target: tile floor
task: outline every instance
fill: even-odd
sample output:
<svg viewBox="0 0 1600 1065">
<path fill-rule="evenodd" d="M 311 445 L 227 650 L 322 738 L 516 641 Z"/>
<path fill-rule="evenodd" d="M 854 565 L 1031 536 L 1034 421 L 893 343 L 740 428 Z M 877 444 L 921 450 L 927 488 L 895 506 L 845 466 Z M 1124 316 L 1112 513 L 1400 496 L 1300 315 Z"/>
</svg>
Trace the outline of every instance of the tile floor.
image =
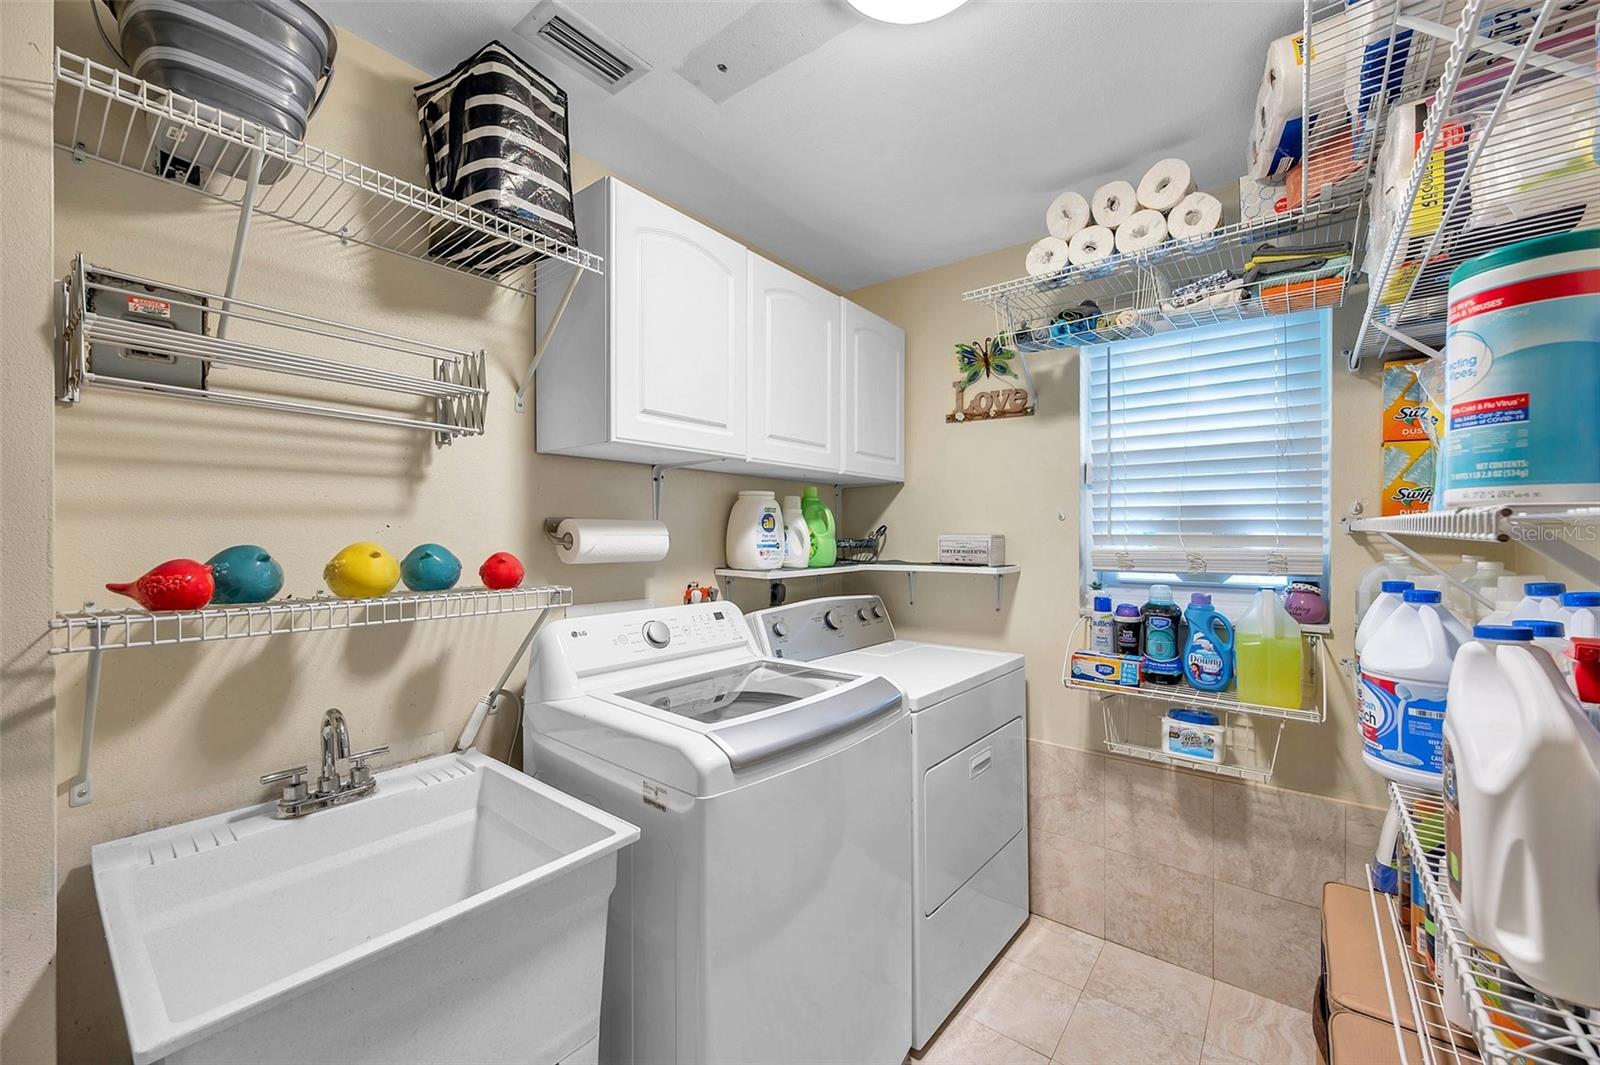
<svg viewBox="0 0 1600 1065">
<path fill-rule="evenodd" d="M 923 1053 L 908 1060 L 914 1065 L 1115 1065 L 1122 1062 L 1143 1065 L 1313 1065 L 1316 1060 L 1310 1014 L 1035 915 Z"/>
</svg>

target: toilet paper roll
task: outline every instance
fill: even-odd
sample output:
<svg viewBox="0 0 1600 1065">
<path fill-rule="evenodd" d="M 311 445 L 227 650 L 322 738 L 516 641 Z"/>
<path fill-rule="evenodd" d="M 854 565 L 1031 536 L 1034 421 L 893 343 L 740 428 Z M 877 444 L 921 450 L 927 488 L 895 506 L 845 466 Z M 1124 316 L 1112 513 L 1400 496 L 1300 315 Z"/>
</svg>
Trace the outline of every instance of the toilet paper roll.
<svg viewBox="0 0 1600 1065">
<path fill-rule="evenodd" d="M 1048 236 L 1037 241 L 1028 251 L 1025 261 L 1026 272 L 1030 277 L 1045 278 L 1055 275 L 1069 265 L 1069 247 L 1067 242 L 1058 237 Z"/>
<path fill-rule="evenodd" d="M 1265 69 L 1257 98 L 1247 156 L 1247 175 L 1259 182 L 1279 178 L 1299 159 L 1303 139 L 1301 110 L 1302 94 L 1299 50 L 1301 43 L 1296 35 L 1276 39 L 1268 45 Z"/>
<path fill-rule="evenodd" d="M 1076 267 L 1088 266 L 1108 258 L 1112 255 L 1115 249 L 1115 235 L 1111 229 L 1100 225 L 1091 225 L 1079 231 L 1070 241 L 1068 255 L 1071 264 Z"/>
<path fill-rule="evenodd" d="M 1221 224 L 1222 206 L 1219 200 L 1207 193 L 1194 191 L 1183 198 L 1166 216 L 1168 232 L 1175 239 L 1186 240 L 1205 235 L 1215 230 Z"/>
<path fill-rule="evenodd" d="M 640 521 L 567 518 L 558 523 L 555 535 L 558 540 L 567 540 L 566 546 L 557 546 L 558 556 L 562 562 L 570 564 L 587 564 L 661 561 L 666 555 L 670 545 L 669 531 L 665 524 L 657 521 Z"/>
<path fill-rule="evenodd" d="M 1091 215 L 1096 225 L 1114 229 L 1131 217 L 1138 210 L 1137 191 L 1129 181 L 1110 181 L 1096 189 L 1091 199 Z"/>
<path fill-rule="evenodd" d="M 1165 216 L 1159 211 L 1147 208 L 1137 212 L 1117 228 L 1115 236 L 1116 249 L 1120 253 L 1127 254 L 1147 251 L 1167 240 L 1168 234 Z"/>
<path fill-rule="evenodd" d="M 1061 193 L 1051 204 L 1046 215 L 1047 230 L 1051 236 L 1067 241 L 1090 222 L 1090 205 L 1086 198 L 1075 191 L 1070 190 Z"/>
<path fill-rule="evenodd" d="M 1156 210 L 1164 213 L 1173 209 L 1190 193 L 1195 190 L 1190 166 L 1185 161 L 1175 158 L 1165 158 L 1150 167 L 1142 177 L 1136 189 L 1137 200 L 1142 207 Z"/>
</svg>

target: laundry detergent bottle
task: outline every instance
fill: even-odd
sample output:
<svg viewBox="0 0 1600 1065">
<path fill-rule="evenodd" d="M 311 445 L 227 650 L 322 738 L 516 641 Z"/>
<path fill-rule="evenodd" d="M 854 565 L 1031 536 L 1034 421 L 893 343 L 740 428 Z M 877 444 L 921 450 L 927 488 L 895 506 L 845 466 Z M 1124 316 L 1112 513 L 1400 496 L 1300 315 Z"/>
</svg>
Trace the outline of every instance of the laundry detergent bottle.
<svg viewBox="0 0 1600 1065">
<path fill-rule="evenodd" d="M 817 486 L 806 486 L 803 491 L 801 508 L 810 533 L 810 568 L 825 568 L 835 565 L 837 556 L 836 531 L 834 514 L 819 497 Z"/>
<path fill-rule="evenodd" d="M 1142 672 L 1145 681 L 1175 686 L 1183 677 L 1182 656 L 1181 611 L 1174 603 L 1170 586 L 1158 584 L 1151 587 L 1147 603 L 1140 610 L 1144 625 Z"/>
<path fill-rule="evenodd" d="M 782 520 L 785 532 L 785 547 L 782 568 L 793 569 L 806 569 L 810 563 L 810 531 L 803 513 L 800 497 L 791 495 L 783 497 L 782 510 Z"/>
<path fill-rule="evenodd" d="M 1441 779 L 1443 726 L 1452 661 L 1461 646 L 1471 641 L 1471 633 L 1442 607 L 1440 592 L 1414 588 L 1403 594 L 1403 602 L 1376 631 L 1359 663 L 1359 715 L 1365 764 L 1380 774 L 1404 784 L 1437 790 Z"/>
<path fill-rule="evenodd" d="M 1449 709 L 1444 728 L 1444 791 L 1447 876 L 1466 935 L 1494 951 L 1531 986 L 1551 996 L 1590 1007 L 1600 1007 L 1600 737 L 1547 654 L 1532 646 L 1526 630 L 1478 627 L 1478 640 L 1460 649 L 1449 683 Z"/>
<path fill-rule="evenodd" d="M 1238 698 L 1242 703 L 1292 709 L 1301 708 L 1302 698 L 1303 649 L 1299 626 L 1283 607 L 1273 591 L 1264 589 L 1257 592 L 1251 606 L 1236 627 L 1235 675 Z"/>
<path fill-rule="evenodd" d="M 1232 623 L 1213 607 L 1211 597 L 1203 593 L 1192 593 L 1189 606 L 1184 610 L 1187 629 L 1183 658 L 1183 676 L 1191 686 L 1201 691 L 1220 692 L 1228 688 L 1233 679 L 1235 631 Z"/>
</svg>

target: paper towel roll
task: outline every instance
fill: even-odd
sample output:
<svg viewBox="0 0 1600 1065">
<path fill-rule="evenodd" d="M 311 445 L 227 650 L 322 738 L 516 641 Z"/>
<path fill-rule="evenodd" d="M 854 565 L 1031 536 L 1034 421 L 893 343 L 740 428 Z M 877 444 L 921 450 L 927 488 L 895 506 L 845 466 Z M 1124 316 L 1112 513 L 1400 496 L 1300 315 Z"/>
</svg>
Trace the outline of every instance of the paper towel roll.
<svg viewBox="0 0 1600 1065">
<path fill-rule="evenodd" d="M 1185 161 L 1175 158 L 1167 158 L 1159 161 L 1149 168 L 1139 182 L 1136 192 L 1138 202 L 1142 207 L 1167 212 L 1177 206 L 1194 189 L 1191 168 Z"/>
<path fill-rule="evenodd" d="M 1090 209 L 1088 201 L 1079 193 L 1070 190 L 1061 193 L 1051 204 L 1046 215 L 1047 230 L 1051 236 L 1064 240 L 1068 240 L 1089 223 Z"/>
<path fill-rule="evenodd" d="M 1168 232 L 1165 216 L 1158 210 L 1146 208 L 1137 212 L 1117 228 L 1115 238 L 1117 252 L 1127 254 L 1147 251 L 1167 240 Z"/>
<path fill-rule="evenodd" d="M 1301 118 L 1302 86 L 1299 59 L 1300 42 L 1295 35 L 1276 39 L 1268 44 L 1265 70 L 1257 98 L 1247 159 L 1247 175 L 1258 181 L 1280 178 L 1294 163 L 1301 153 L 1303 123 Z"/>
<path fill-rule="evenodd" d="M 1069 244 L 1068 257 L 1072 265 L 1076 267 L 1087 266 L 1110 257 L 1115 249 L 1115 235 L 1111 229 L 1100 225 L 1092 225 L 1084 228 L 1074 235 Z"/>
<path fill-rule="evenodd" d="M 1068 246 L 1067 242 L 1057 237 L 1049 236 L 1039 240 L 1028 251 L 1025 261 L 1025 267 L 1029 276 L 1037 278 L 1046 278 L 1054 275 L 1069 266 Z"/>
<path fill-rule="evenodd" d="M 1110 181 L 1096 189 L 1091 199 L 1091 213 L 1095 224 L 1108 228 L 1114 229 L 1132 216 L 1138 208 L 1137 193 L 1130 181 Z"/>
<path fill-rule="evenodd" d="M 664 558 L 669 550 L 670 538 L 667 526 L 659 521 L 641 521 L 567 518 L 558 523 L 555 536 L 559 540 L 567 540 L 566 546 L 557 545 L 557 553 L 561 561 L 570 564 L 653 562 Z"/>
<path fill-rule="evenodd" d="M 1222 206 L 1219 200 L 1207 193 L 1193 192 L 1183 198 L 1167 215 L 1167 229 L 1174 239 L 1186 240 L 1205 235 L 1216 229 L 1221 222 Z"/>
</svg>

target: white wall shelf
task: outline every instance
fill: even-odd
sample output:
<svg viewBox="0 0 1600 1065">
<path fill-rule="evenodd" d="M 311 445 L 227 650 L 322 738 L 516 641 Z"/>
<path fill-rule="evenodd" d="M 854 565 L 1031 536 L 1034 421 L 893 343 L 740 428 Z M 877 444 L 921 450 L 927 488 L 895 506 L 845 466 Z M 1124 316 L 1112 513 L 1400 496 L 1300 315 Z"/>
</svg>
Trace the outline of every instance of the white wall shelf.
<svg viewBox="0 0 1600 1065">
<path fill-rule="evenodd" d="M 1471 591 L 1405 542 L 1410 539 L 1427 539 L 1474 543 L 1518 543 L 1578 575 L 1585 583 L 1600 584 L 1600 564 L 1591 551 L 1583 550 L 1600 531 L 1600 504 L 1572 505 L 1509 504 L 1383 517 L 1348 516 L 1340 520 L 1350 535 L 1375 535 L 1416 562 L 1471 595 Z"/>
<path fill-rule="evenodd" d="M 1503 963 L 1492 959 L 1475 946 L 1462 930 L 1458 907 L 1447 883 L 1443 863 L 1443 804 L 1439 794 L 1390 782 L 1390 800 L 1412 854 L 1422 873 L 1421 882 L 1436 921 L 1436 968 L 1450 967 L 1464 996 L 1482 1061 L 1499 1065 L 1569 1065 L 1574 1062 L 1600 1062 L 1600 1019 L 1584 1009 L 1539 994 Z M 1443 994 L 1436 986 L 1431 994 Z"/>
<path fill-rule="evenodd" d="M 50 655 L 88 653 L 79 769 L 68 787 L 69 806 L 81 806 L 93 801 L 92 755 L 103 655 L 106 650 L 191 644 L 457 618 L 540 611 L 573 605 L 573 589 L 563 586 L 532 586 L 501 590 L 466 588 L 440 592 L 396 594 L 366 599 L 288 598 L 256 604 L 213 606 L 191 611 L 154 612 L 142 610 L 102 611 L 89 602 L 83 611 L 58 615 L 49 622 Z"/>
<path fill-rule="evenodd" d="M 997 612 L 1002 608 L 1004 578 L 1022 572 L 1019 565 L 979 566 L 929 563 L 925 564 L 877 562 L 802 569 L 750 570 L 719 568 L 714 573 L 723 582 L 725 597 L 731 590 L 731 582 L 735 580 L 761 580 L 773 585 L 784 584 L 790 581 L 869 572 L 906 574 L 909 600 L 914 606 L 918 574 L 937 574 L 993 577 L 994 583 L 994 607 Z"/>
</svg>

